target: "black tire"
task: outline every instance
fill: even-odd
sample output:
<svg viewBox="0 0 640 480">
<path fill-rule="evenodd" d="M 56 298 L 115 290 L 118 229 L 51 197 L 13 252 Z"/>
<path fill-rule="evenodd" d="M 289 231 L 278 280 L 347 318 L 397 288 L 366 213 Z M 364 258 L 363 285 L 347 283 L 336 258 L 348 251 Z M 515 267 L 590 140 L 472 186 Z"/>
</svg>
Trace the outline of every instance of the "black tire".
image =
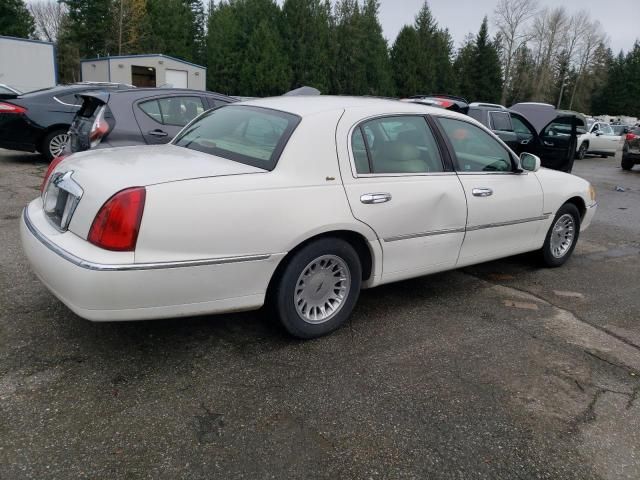
<svg viewBox="0 0 640 480">
<path fill-rule="evenodd" d="M 580 146 L 577 153 L 576 154 L 576 158 L 580 160 L 584 159 L 588 150 L 588 144 L 587 142 L 583 142 Z"/>
<path fill-rule="evenodd" d="M 349 317 L 358 299 L 362 280 L 362 269 L 360 260 L 354 248 L 347 242 L 338 238 L 328 237 L 313 241 L 298 251 L 288 260 L 275 283 L 269 299 L 275 312 L 284 328 L 293 336 L 303 339 L 315 338 L 328 334 L 341 326 Z M 325 256 L 331 256 L 339 258 L 348 270 L 350 281 L 349 290 L 339 306 L 331 316 L 320 323 L 313 323 L 304 318 L 297 310 L 295 297 L 300 278 L 310 264 Z M 317 277 L 320 282 L 319 289 L 324 285 L 324 279 Z M 313 277 L 309 283 L 316 281 Z"/>
<path fill-rule="evenodd" d="M 50 131 L 46 134 L 43 139 L 39 150 L 49 163 L 58 155 L 51 151 L 56 149 L 52 147 L 52 142 L 59 140 L 59 137 L 62 136 L 67 135 L 68 129 L 61 128 Z"/>
<path fill-rule="evenodd" d="M 626 143 L 624 144 L 621 162 L 621 168 L 624 170 L 630 170 L 634 167 L 635 163 L 634 159 L 630 156 L 629 151 L 629 145 Z"/>
<path fill-rule="evenodd" d="M 581 217 L 577 207 L 573 204 L 569 203 L 565 203 L 558 211 L 555 216 L 547 233 L 544 244 L 540 252 L 543 261 L 546 266 L 553 268 L 563 265 L 571 256 L 577 243 L 579 237 Z M 560 256 L 554 254 L 552 250 L 552 238 L 556 224 L 566 215 L 571 215 L 573 222 L 573 237 L 572 242 L 568 249 Z"/>
</svg>

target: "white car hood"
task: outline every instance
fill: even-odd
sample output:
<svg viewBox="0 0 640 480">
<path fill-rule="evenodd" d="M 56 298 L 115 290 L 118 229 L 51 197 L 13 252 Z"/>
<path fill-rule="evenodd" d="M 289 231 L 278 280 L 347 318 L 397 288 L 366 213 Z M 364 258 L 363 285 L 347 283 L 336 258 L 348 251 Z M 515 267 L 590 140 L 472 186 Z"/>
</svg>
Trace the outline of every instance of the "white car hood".
<svg viewBox="0 0 640 480">
<path fill-rule="evenodd" d="M 137 146 L 95 150 L 72 155 L 55 168 L 55 172 L 72 172 L 72 178 L 83 190 L 83 194 L 69 226 L 69 230 L 86 239 L 91 224 L 102 205 L 117 192 L 130 187 L 145 186 L 197 178 L 226 176 L 244 174 L 266 173 L 265 170 L 230 160 L 181 147 L 167 144 L 152 146 Z"/>
</svg>

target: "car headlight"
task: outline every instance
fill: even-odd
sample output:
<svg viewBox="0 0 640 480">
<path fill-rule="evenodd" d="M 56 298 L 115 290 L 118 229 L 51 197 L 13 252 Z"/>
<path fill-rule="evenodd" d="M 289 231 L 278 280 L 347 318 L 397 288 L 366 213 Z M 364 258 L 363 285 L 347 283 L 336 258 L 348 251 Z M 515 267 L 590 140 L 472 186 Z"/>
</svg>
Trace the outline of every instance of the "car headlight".
<svg viewBox="0 0 640 480">
<path fill-rule="evenodd" d="M 593 205 L 596 201 L 596 191 L 595 187 L 591 184 L 590 184 L 588 190 L 590 199 L 591 199 Z"/>
</svg>

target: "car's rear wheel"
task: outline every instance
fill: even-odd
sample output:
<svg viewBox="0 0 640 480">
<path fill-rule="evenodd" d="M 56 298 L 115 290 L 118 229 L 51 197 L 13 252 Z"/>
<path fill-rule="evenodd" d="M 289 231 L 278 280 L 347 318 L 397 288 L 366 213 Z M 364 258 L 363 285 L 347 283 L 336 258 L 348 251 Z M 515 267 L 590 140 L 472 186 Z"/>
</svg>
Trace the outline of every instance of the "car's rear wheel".
<svg viewBox="0 0 640 480">
<path fill-rule="evenodd" d="M 48 133 L 43 140 L 41 149 L 42 153 L 49 162 L 55 158 L 63 154 L 66 146 L 69 140 L 69 137 L 67 129 L 57 129 Z"/>
<path fill-rule="evenodd" d="M 585 142 L 580 145 L 580 146 L 577 153 L 577 158 L 581 160 L 584 159 L 587 153 L 588 149 L 588 144 Z"/>
<path fill-rule="evenodd" d="M 628 144 L 624 144 L 621 162 L 621 168 L 624 170 L 631 170 L 633 167 L 635 163 L 634 159 L 630 156 L 629 152 L 629 148 Z"/>
<path fill-rule="evenodd" d="M 362 267 L 357 253 L 349 243 L 339 238 L 328 237 L 314 241 L 303 247 L 290 258 L 281 273 L 270 299 L 282 324 L 291 335 L 306 339 L 322 336 L 340 327 L 350 315 L 358 298 L 362 279 Z"/>
<path fill-rule="evenodd" d="M 545 264 L 550 267 L 558 267 L 564 264 L 571 256 L 578 240 L 580 228 L 580 214 L 576 206 L 570 203 L 566 203 L 557 212 L 549 229 L 543 246 L 541 250 L 542 257 Z"/>
</svg>

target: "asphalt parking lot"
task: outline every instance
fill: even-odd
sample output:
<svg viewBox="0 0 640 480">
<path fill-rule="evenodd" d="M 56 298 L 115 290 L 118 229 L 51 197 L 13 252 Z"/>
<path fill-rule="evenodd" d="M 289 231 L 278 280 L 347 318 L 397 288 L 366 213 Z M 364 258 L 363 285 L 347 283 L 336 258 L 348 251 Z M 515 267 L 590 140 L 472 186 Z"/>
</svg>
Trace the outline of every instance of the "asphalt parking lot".
<svg viewBox="0 0 640 480">
<path fill-rule="evenodd" d="M 591 229 L 583 234 L 572 259 L 561 269 L 541 269 L 532 255 L 524 255 L 460 270 L 390 285 L 364 292 L 348 326 L 325 338 L 303 342 L 289 338 L 261 312 L 163 321 L 96 324 L 80 319 L 55 299 L 32 274 L 20 247 L 18 225 L 22 208 L 37 194 L 46 166 L 39 156 L 0 151 L 0 479 L 202 479 L 267 478 L 628 479 L 640 479 L 640 167 L 623 172 L 617 159 L 589 158 L 576 162 L 574 173 L 591 181 L 598 190 L 600 206 Z"/>
</svg>

